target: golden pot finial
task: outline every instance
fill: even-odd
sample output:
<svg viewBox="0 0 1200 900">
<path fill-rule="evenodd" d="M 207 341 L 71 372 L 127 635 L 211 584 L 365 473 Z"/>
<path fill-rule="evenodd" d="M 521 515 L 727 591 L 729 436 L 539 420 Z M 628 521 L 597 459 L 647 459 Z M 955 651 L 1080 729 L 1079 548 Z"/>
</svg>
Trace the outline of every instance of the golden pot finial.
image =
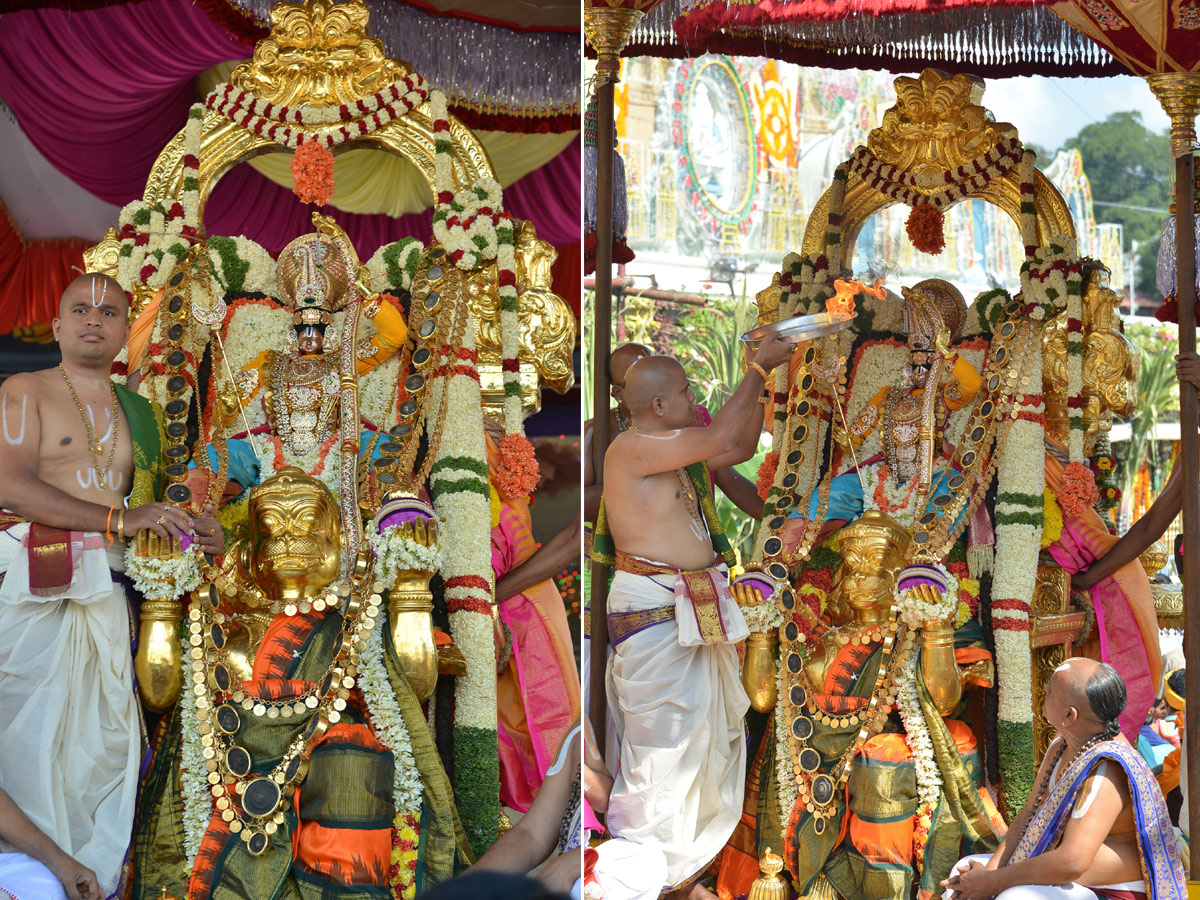
<svg viewBox="0 0 1200 900">
<path fill-rule="evenodd" d="M 1146 81 L 1162 107 L 1171 119 L 1171 146 L 1172 156 L 1177 158 L 1195 151 L 1197 144 L 1197 136 L 1195 128 L 1195 120 L 1200 110 L 1200 82 L 1195 73 L 1171 72 L 1146 76 Z"/>
<path fill-rule="evenodd" d="M 787 880 L 779 874 L 783 868 L 783 859 L 768 848 L 759 860 L 760 876 L 754 880 L 750 889 L 747 900 L 787 900 L 789 893 Z"/>
<path fill-rule="evenodd" d="M 645 14 L 642 10 L 630 8 L 602 6 L 587 6 L 584 10 L 584 29 L 587 40 L 597 54 L 596 79 L 600 83 L 619 81 L 619 56 L 633 32 Z"/>
<path fill-rule="evenodd" d="M 1148 577 L 1152 579 L 1166 564 L 1169 554 L 1167 547 L 1162 540 L 1157 540 L 1139 555 L 1139 559 Z"/>
</svg>

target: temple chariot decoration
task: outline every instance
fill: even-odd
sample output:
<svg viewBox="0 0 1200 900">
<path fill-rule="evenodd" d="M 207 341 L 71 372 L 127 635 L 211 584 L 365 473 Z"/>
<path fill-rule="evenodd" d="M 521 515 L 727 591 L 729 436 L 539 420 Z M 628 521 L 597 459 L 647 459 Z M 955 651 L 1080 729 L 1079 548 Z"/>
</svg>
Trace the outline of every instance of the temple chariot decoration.
<svg viewBox="0 0 1200 900">
<path fill-rule="evenodd" d="M 1070 595 L 1069 574 L 1052 555 L 1066 518 L 1101 515 L 1092 462 L 1107 455 L 1107 427 L 1133 407 L 1136 354 L 1124 337 L 1104 268 L 1078 254 L 1070 211 L 1057 189 L 1039 172 L 1012 125 L 995 121 L 982 105 L 982 80 L 930 70 L 896 80 L 897 101 L 863 145 L 841 165 L 811 214 L 800 253 L 787 256 L 771 287 L 759 294 L 759 330 L 775 327 L 811 334 L 767 387 L 765 425 L 774 438 L 759 484 L 769 486 L 755 554 L 733 587 L 752 628 L 742 675 L 754 709 L 774 716 L 759 776 L 756 851 L 778 853 L 801 896 L 907 896 L 915 878 L 922 892 L 940 893 L 938 860 L 956 860 L 960 841 L 983 848 L 1021 806 L 1052 732 L 1040 716 L 1045 682 L 1093 626 L 1090 602 Z M 1017 296 L 995 289 L 966 302 L 954 286 L 938 279 L 883 292 L 854 281 L 849 265 L 859 230 L 874 213 L 896 202 L 910 206 L 909 239 L 926 253 L 941 250 L 944 209 L 968 197 L 995 204 L 1015 222 L 1026 253 Z M 864 820 L 900 822 L 882 851 Z M 878 786 L 879 773 L 901 762 L 911 785 Z M 975 732 L 962 721 L 963 703 L 976 688 L 987 695 L 972 705 Z M 895 854 L 912 859 L 905 874 L 871 862 Z M 1000 811 L 983 788 L 985 766 L 999 788 Z"/>
<path fill-rule="evenodd" d="M 452 846 L 441 867 L 453 864 L 456 816 L 476 853 L 495 840 L 498 816 L 493 588 L 489 538 L 491 522 L 484 414 L 504 423 L 503 451 L 530 455 L 521 420 L 540 407 L 540 389 L 571 387 L 574 316 L 549 286 L 554 249 L 537 239 L 533 224 L 509 217 L 488 156 L 474 134 L 447 111 L 445 96 L 370 36 L 366 3 L 308 0 L 271 7 L 271 34 L 190 115 L 153 165 L 143 199 L 123 208 L 119 225 L 89 254 L 89 268 L 113 274 L 134 298 L 133 314 L 152 324 L 145 352 L 125 364 L 140 375 L 139 391 L 163 409 L 169 500 L 192 510 L 240 494 L 221 509 L 229 543 L 219 566 L 189 548 L 140 537 L 129 553 L 130 573 L 144 593 L 138 671 L 145 704 L 171 719 L 179 770 L 167 782 L 183 802 L 183 843 L 147 869 L 174 893 L 193 895 L 196 859 L 216 834 L 235 834 L 252 858 L 290 852 L 293 794 L 309 774 L 311 753 L 338 723 L 362 722 L 394 757 L 393 834 L 415 861 L 422 816 L 438 815 Z M 306 162 L 353 146 L 397 154 L 421 171 L 435 200 L 433 241 L 390 242 L 364 261 L 333 219 L 314 213 L 312 232 L 298 236 L 277 258 L 245 237 L 209 235 L 203 227 L 205 202 L 224 173 L 256 155 L 302 149 Z M 306 686 L 262 695 L 283 629 L 311 633 L 288 676 Z M 454 785 L 451 793 L 426 719 L 453 718 Z M 248 727 L 268 724 L 287 730 L 268 766 L 247 741 Z M 412 896 L 414 870 L 406 861 L 388 876 L 396 896 Z M 299 189 L 322 190 L 314 178 L 294 165 Z M 435 649 L 434 620 L 450 633 Z M 458 807 L 430 810 L 431 796 Z"/>
</svg>

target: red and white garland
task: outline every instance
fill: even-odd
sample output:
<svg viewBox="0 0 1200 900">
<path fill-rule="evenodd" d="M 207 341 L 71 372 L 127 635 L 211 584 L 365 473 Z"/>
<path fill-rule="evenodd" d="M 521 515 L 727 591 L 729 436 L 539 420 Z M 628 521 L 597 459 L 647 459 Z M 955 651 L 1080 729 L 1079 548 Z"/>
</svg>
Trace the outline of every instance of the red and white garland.
<svg viewBox="0 0 1200 900">
<path fill-rule="evenodd" d="M 155 289 L 163 287 L 171 272 L 200 236 L 199 159 L 202 135 L 203 107 L 198 104 L 191 107 L 184 129 L 182 180 L 182 190 L 178 198 L 170 197 L 151 203 L 140 200 L 130 202 L 121 211 L 119 218 L 119 236 L 121 241 L 116 278 L 128 292 L 137 282 Z"/>
<path fill-rule="evenodd" d="M 270 103 L 228 83 L 219 84 L 206 98 L 206 108 L 225 116 L 250 132 L 263 136 L 287 148 L 294 149 L 306 142 L 316 141 L 330 148 L 374 132 L 424 103 L 429 93 L 425 80 L 416 72 L 403 77 L 379 92 L 350 104 L 320 107 L 302 106 L 292 107 Z M 291 126 L 323 126 L 314 131 Z"/>
<path fill-rule="evenodd" d="M 1015 138 L 1007 138 L 965 165 L 937 173 L 914 173 L 890 164 L 882 163 L 864 146 L 859 146 L 848 160 L 848 169 L 877 191 L 912 208 L 906 224 L 906 231 L 915 248 L 923 253 L 940 254 L 945 246 L 943 209 L 986 187 L 988 183 L 1000 177 L 1017 163 L 1023 152 L 1020 142 Z"/>
<path fill-rule="evenodd" d="M 849 172 L 859 175 L 869 186 L 895 200 L 911 207 L 921 204 L 928 204 L 940 209 L 952 205 L 967 196 L 970 192 L 979 190 L 1009 170 L 1021 158 L 1022 146 L 1017 138 L 1008 138 L 999 142 L 984 154 L 957 168 L 937 173 L 913 173 L 893 165 L 881 162 L 864 146 L 859 146 L 852 154 L 847 163 Z M 927 195 L 917 188 L 935 191 Z"/>
<path fill-rule="evenodd" d="M 436 201 L 433 223 L 434 238 L 446 249 L 449 259 L 461 270 L 471 270 L 494 259 L 497 265 L 498 293 L 500 305 L 501 358 L 504 392 L 504 426 L 507 435 L 522 435 L 523 412 L 519 368 L 519 327 L 515 249 L 515 231 L 510 214 L 504 210 L 500 185 L 493 179 L 483 180 L 464 190 L 454 191 L 452 145 L 449 139 L 450 122 L 445 94 L 434 89 L 429 95 L 435 142 L 435 163 L 434 186 Z"/>
</svg>

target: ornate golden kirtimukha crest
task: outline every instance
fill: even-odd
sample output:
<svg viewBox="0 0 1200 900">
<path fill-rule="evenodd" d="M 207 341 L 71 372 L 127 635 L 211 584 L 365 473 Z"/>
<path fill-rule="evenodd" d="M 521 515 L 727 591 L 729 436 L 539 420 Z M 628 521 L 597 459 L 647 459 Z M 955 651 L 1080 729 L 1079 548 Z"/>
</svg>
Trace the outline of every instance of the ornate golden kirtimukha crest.
<svg viewBox="0 0 1200 900">
<path fill-rule="evenodd" d="M 915 173 L 921 172 L 928 163 L 931 171 L 942 171 L 962 165 L 986 152 L 1000 141 L 1018 135 L 1011 124 L 993 122 L 987 110 L 980 105 L 985 85 L 981 79 L 961 74 L 951 77 L 934 69 L 927 69 L 917 78 L 896 78 L 897 102 L 884 115 L 881 125 L 868 134 L 867 146 L 877 159 Z"/>
<path fill-rule="evenodd" d="M 336 5 L 330 0 L 310 0 L 304 4 L 276 3 L 270 10 L 271 35 L 257 44 L 252 61 L 238 66 L 231 74 L 231 83 L 273 104 L 321 106 L 350 103 L 380 91 L 412 71 L 407 64 L 386 58 L 381 40 L 367 37 L 368 9 L 363 0 L 356 0 Z"/>
</svg>

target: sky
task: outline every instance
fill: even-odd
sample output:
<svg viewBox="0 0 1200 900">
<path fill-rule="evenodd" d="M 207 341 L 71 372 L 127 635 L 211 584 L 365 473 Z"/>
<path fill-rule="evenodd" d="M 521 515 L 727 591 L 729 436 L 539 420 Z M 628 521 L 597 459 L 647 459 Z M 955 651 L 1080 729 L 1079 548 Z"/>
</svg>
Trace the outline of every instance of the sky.
<svg viewBox="0 0 1200 900">
<path fill-rule="evenodd" d="M 982 103 L 991 110 L 998 121 L 1006 121 L 1016 126 L 1022 139 L 1053 152 L 1088 124 L 1104 121 L 1112 112 L 1134 110 L 1141 112 L 1143 124 L 1154 131 L 1165 132 L 1171 123 L 1144 80 L 1129 75 L 1104 78 L 1055 78 L 1032 76 L 1003 79 L 988 79 Z"/>
</svg>

